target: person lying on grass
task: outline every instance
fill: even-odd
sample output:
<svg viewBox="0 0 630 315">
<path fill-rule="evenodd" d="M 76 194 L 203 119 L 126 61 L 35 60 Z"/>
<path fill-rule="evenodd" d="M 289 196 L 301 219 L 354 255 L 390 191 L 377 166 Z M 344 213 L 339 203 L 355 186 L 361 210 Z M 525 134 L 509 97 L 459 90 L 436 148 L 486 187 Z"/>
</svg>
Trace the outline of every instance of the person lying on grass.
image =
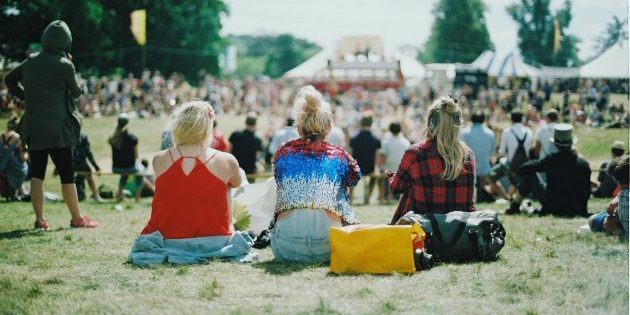
<svg viewBox="0 0 630 315">
<path fill-rule="evenodd" d="M 356 185 L 360 177 L 360 171 L 356 161 L 342 148 L 324 141 L 331 130 L 332 116 L 330 105 L 323 100 L 321 94 L 311 86 L 306 86 L 299 91 L 294 104 L 297 127 L 300 138 L 289 141 L 277 150 L 273 163 L 273 168 L 277 189 L 277 200 L 274 218 L 275 224 L 271 231 L 271 248 L 276 259 L 285 262 L 325 262 L 330 260 L 330 247 L 329 236 L 331 227 L 358 223 L 348 201 L 347 189 Z"/>
<path fill-rule="evenodd" d="M 135 242 L 129 260 L 136 265 L 147 265 L 165 262 L 176 263 L 197 263 L 216 257 L 241 258 L 249 254 L 253 241 L 247 233 L 235 232 L 231 224 L 230 197 L 230 189 L 239 186 L 241 182 L 238 163 L 232 155 L 210 148 L 209 142 L 212 137 L 212 125 L 215 115 L 211 105 L 205 102 L 194 101 L 184 104 L 172 113 L 169 124 L 175 143 L 174 147 L 157 153 L 153 160 L 155 176 L 155 191 L 150 219 Z"/>
<path fill-rule="evenodd" d="M 625 155 L 614 160 L 608 165 L 607 172 L 611 175 L 621 188 L 620 192 L 612 199 L 608 206 L 606 211 L 593 215 L 589 219 L 589 226 L 592 231 L 597 232 L 607 232 L 611 234 L 619 236 L 623 240 L 628 240 L 629 230 L 629 204 L 630 188 L 629 190 L 630 155 Z"/>
<path fill-rule="evenodd" d="M 391 193 L 402 193 L 402 197 L 390 224 L 394 224 L 404 215 L 410 211 L 421 213 L 431 212 L 436 213 L 447 213 L 453 211 L 460 211 L 471 212 L 476 210 L 473 198 L 475 183 L 475 159 L 472 150 L 464 143 L 458 139 L 462 123 L 461 112 L 456 100 L 450 97 L 444 97 L 435 101 L 429 109 L 426 125 L 425 140 L 411 146 L 404 154 L 396 174 L 389 173 Z"/>
</svg>

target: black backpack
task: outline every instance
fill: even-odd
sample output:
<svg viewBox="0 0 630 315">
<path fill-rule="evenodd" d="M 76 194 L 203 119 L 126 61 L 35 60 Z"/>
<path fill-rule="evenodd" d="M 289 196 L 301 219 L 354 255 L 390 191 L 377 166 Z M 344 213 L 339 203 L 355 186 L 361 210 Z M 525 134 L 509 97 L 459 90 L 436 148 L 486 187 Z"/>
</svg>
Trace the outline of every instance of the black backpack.
<svg viewBox="0 0 630 315">
<path fill-rule="evenodd" d="M 527 138 L 527 132 L 525 132 L 523 138 L 520 140 L 512 128 L 511 130 L 512 133 L 516 139 L 518 144 L 517 148 L 510 162 L 510 170 L 516 172 L 517 172 L 523 164 L 529 160 L 528 155 L 524 147 L 524 143 Z"/>
</svg>

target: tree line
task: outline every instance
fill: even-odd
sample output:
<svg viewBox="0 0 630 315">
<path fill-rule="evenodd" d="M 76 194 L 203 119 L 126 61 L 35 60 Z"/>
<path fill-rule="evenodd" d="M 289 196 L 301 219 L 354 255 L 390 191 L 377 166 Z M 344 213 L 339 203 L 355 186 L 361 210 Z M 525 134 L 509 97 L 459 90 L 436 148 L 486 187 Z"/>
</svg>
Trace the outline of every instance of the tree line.
<svg viewBox="0 0 630 315">
<path fill-rule="evenodd" d="M 517 25 L 518 48 L 525 61 L 530 64 L 538 66 L 558 66 L 563 67 L 580 65 L 577 44 L 581 41 L 577 36 L 569 33 L 568 29 L 572 20 L 572 0 L 565 0 L 560 8 L 555 11 L 550 10 L 551 0 L 521 0 L 506 7 L 507 12 Z M 418 58 L 425 63 L 436 62 L 453 62 L 470 63 L 485 50 L 493 50 L 494 46 L 489 36 L 486 24 L 485 13 L 487 9 L 482 0 L 441 0 L 436 3 L 432 12 L 434 17 L 431 34 L 418 54 Z M 611 21 L 597 39 L 595 45 L 598 53 L 603 52 L 622 38 L 627 38 L 627 21 L 614 16 Z"/>
</svg>

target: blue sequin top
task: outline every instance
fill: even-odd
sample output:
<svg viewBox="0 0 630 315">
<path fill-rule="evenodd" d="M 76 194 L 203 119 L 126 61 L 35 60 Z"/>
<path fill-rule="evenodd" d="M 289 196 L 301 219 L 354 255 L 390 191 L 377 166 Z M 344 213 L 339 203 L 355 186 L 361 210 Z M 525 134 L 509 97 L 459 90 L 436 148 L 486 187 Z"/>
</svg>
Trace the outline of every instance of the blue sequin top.
<svg viewBox="0 0 630 315">
<path fill-rule="evenodd" d="M 326 210 L 340 216 L 344 225 L 355 224 L 359 223 L 350 207 L 347 192 L 348 188 L 356 185 L 361 175 L 357 163 L 343 148 L 321 141 L 314 142 L 306 139 L 298 139 L 286 142 L 276 153 L 273 165 L 275 179 L 277 186 L 277 199 L 275 216 L 284 211 L 304 208 Z"/>
</svg>

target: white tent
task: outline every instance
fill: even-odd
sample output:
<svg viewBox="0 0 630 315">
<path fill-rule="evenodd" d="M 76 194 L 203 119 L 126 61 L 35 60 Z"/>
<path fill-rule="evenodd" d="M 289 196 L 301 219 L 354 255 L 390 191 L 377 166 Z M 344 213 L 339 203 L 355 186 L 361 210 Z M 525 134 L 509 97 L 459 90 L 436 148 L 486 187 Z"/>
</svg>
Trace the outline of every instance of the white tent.
<svg viewBox="0 0 630 315">
<path fill-rule="evenodd" d="M 496 53 L 492 51 L 487 50 L 483 52 L 470 64 L 473 66 L 479 69 L 483 70 L 487 72 L 489 71 L 490 67 L 493 64 Z"/>
<path fill-rule="evenodd" d="M 420 79 L 424 78 L 426 73 L 425 68 L 417 59 L 411 56 L 400 53 L 394 53 L 393 56 L 396 59 L 400 61 L 401 71 L 404 78 L 409 79 L 411 78 L 416 79 Z"/>
<path fill-rule="evenodd" d="M 333 51 L 324 49 L 309 59 L 290 70 L 285 73 L 283 77 L 296 79 L 298 78 L 307 79 L 317 77 L 320 72 L 326 70 L 327 66 L 328 59 L 333 55 Z"/>
<path fill-rule="evenodd" d="M 544 79 L 564 79 L 575 78 L 579 77 L 580 67 L 561 67 L 541 66 L 539 73 L 539 78 Z"/>
<path fill-rule="evenodd" d="M 581 67 L 579 73 L 581 78 L 599 78 L 618 79 L 629 78 L 629 62 L 628 60 L 629 56 L 628 41 L 622 41 L 617 43 L 604 52 L 599 56 L 587 64 Z"/>
<path fill-rule="evenodd" d="M 514 51 L 507 54 L 502 54 L 497 52 L 485 51 L 475 60 L 470 64 L 475 67 L 486 71 L 489 76 L 502 77 L 538 77 L 538 69 L 530 65 L 526 64 L 519 53 Z"/>
<path fill-rule="evenodd" d="M 302 79 L 320 79 L 324 77 L 328 77 L 329 73 L 327 72 L 329 59 L 334 62 L 335 58 L 335 54 L 333 50 L 325 49 L 294 68 L 288 71 L 283 75 L 285 78 Z M 425 74 L 425 69 L 423 65 L 414 58 L 401 53 L 395 53 L 386 59 L 392 61 L 396 60 L 400 62 L 401 71 L 404 78 L 409 79 L 424 78 Z M 357 75 L 358 70 L 354 70 L 350 71 L 342 71 L 338 73 L 332 73 L 336 76 L 351 75 Z M 369 69 L 370 63 L 377 64 L 380 62 L 376 61 L 374 62 L 367 62 L 365 72 L 370 75 L 374 75 L 374 71 Z"/>
</svg>

